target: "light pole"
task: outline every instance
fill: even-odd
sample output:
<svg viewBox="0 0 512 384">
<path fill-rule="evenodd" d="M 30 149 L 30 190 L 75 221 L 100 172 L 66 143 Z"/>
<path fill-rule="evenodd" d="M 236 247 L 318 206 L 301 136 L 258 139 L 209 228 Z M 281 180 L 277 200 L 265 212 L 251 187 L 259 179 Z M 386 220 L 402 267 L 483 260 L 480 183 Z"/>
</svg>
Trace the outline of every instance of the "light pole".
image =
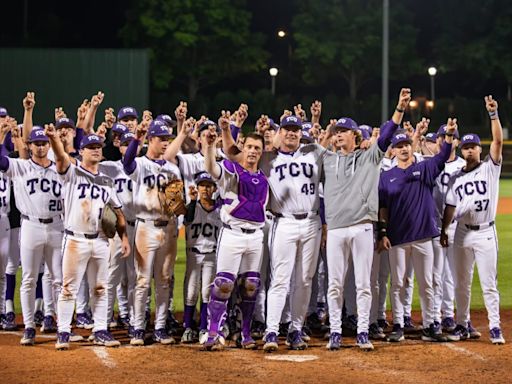
<svg viewBox="0 0 512 384">
<path fill-rule="evenodd" d="M 269 73 L 271 77 L 271 92 L 274 97 L 275 94 L 275 84 L 276 80 L 275 80 L 278 73 L 278 69 L 274 67 L 273 67 L 269 69 Z"/>
<path fill-rule="evenodd" d="M 434 67 L 429 67 L 428 70 L 428 74 L 430 75 L 431 83 L 431 99 L 433 103 L 435 99 L 435 76 L 437 72 L 437 69 Z"/>
</svg>

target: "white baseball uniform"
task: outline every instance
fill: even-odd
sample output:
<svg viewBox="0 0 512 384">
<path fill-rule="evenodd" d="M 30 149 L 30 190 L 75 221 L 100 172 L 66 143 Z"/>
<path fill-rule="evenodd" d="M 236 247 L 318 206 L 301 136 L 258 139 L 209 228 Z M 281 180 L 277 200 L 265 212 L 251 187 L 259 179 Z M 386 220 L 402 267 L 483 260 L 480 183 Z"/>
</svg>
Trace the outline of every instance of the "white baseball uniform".
<svg viewBox="0 0 512 384">
<path fill-rule="evenodd" d="M 0 314 L 5 314 L 5 301 L 6 275 L 5 277 L 7 267 L 10 244 L 10 227 L 8 215 L 10 210 L 10 205 L 11 183 L 8 177 L 0 173 Z"/>
<path fill-rule="evenodd" d="M 101 225 L 102 214 L 106 204 L 110 204 L 114 208 L 122 208 L 121 203 L 115 192 L 113 180 L 100 172 L 93 174 L 82 167 L 70 164 L 68 168 L 61 176 L 63 184 L 64 198 L 64 221 L 65 233 L 62 247 L 63 251 L 62 269 L 63 273 L 63 283 L 58 303 L 58 326 L 59 332 L 69 332 L 74 309 L 75 299 L 81 282 L 86 271 L 88 280 L 94 324 L 93 333 L 107 329 L 107 293 L 109 250 L 109 242 L 102 230 Z"/>
<path fill-rule="evenodd" d="M 479 166 L 467 173 L 463 169 L 455 173 L 450 180 L 450 184 L 446 199 L 446 205 L 456 206 L 455 217 L 457 224 L 454 239 L 454 276 L 456 284 L 455 295 L 457 306 L 457 323 L 466 326 L 470 318 L 470 303 L 473 265 L 476 261 L 485 305 L 487 309 L 490 329 L 500 326 L 499 303 L 499 293 L 497 287 L 497 272 L 498 240 L 494 223 L 497 209 L 499 188 L 499 180 L 502 162 L 496 163 L 489 155 Z"/>
<path fill-rule="evenodd" d="M 136 330 L 144 330 L 145 307 L 152 276 L 155 280 L 155 329 L 165 329 L 170 292 L 170 284 L 177 253 L 177 222 L 176 217 L 170 218 L 164 215 L 158 195 L 159 188 L 169 181 L 181 178 L 180 172 L 176 164 L 163 160 L 151 160 L 146 156 L 135 158 L 136 166 L 134 172 L 129 175 L 133 182 L 133 192 L 134 210 L 136 215 L 135 242 L 135 250 L 134 254 L 136 275 L 136 284 L 134 296 L 134 320 L 132 324 Z"/>
</svg>

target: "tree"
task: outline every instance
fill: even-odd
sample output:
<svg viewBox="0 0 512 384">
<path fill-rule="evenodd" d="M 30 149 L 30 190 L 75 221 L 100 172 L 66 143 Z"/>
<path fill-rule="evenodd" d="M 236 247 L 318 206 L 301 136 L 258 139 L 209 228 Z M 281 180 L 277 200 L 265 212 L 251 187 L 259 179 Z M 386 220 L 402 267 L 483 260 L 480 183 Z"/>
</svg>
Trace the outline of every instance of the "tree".
<svg viewBox="0 0 512 384">
<path fill-rule="evenodd" d="M 348 85 L 350 98 L 354 102 L 357 98 L 359 89 L 369 79 L 378 78 L 381 72 L 382 52 L 382 0 L 300 0 L 299 5 L 299 12 L 293 19 L 293 35 L 297 46 L 293 56 L 304 66 L 303 79 L 308 83 L 326 83 L 335 84 L 342 80 Z M 421 69 L 420 61 L 415 53 L 416 29 L 409 23 L 410 18 L 408 13 L 401 5 L 393 4 L 390 11 L 390 77 L 403 79 Z"/>
<path fill-rule="evenodd" d="M 137 0 L 128 13 L 128 21 L 121 31 L 121 36 L 127 46 L 149 47 L 150 53 L 153 85 L 158 89 L 168 89 L 172 82 L 184 84 L 187 88 L 189 100 L 194 100 L 200 88 L 243 74 L 258 71 L 266 67 L 267 52 L 262 49 L 263 39 L 261 34 L 251 33 L 250 28 L 251 14 L 244 9 L 246 0 Z"/>
</svg>

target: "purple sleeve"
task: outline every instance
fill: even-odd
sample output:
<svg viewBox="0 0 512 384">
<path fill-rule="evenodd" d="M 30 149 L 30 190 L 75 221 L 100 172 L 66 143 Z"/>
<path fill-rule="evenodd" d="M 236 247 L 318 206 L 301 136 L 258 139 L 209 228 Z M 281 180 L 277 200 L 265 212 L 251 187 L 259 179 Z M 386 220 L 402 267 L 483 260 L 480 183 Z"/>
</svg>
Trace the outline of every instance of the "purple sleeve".
<svg viewBox="0 0 512 384">
<path fill-rule="evenodd" d="M 324 199 L 322 198 L 320 198 L 320 206 L 319 208 L 320 212 L 320 216 L 322 224 L 322 225 L 326 224 L 325 215 L 325 206 Z"/>
<path fill-rule="evenodd" d="M 233 124 L 230 124 L 231 135 L 232 135 L 234 141 L 236 142 L 237 138 L 241 128 L 240 128 Z"/>
<path fill-rule="evenodd" d="M 14 146 L 12 140 L 11 132 L 10 131 L 6 134 L 5 138 L 4 143 L 5 148 L 9 153 L 14 151 Z"/>
<path fill-rule="evenodd" d="M 128 146 L 125 155 L 123 159 L 123 165 L 125 172 L 129 175 L 133 173 L 135 171 L 136 167 L 136 162 L 135 160 L 137 152 L 138 146 L 140 145 L 140 141 L 135 139 L 133 139 Z"/>
<path fill-rule="evenodd" d="M 436 178 L 440 175 L 444 168 L 446 161 L 449 159 L 452 147 L 452 144 L 448 144 L 447 142 L 443 142 L 440 152 L 428 160 L 427 160 L 419 164 L 425 163 L 425 165 L 427 172 L 425 172 L 426 182 L 430 185 L 434 185 Z"/>
<path fill-rule="evenodd" d="M 392 121 L 393 120 L 389 120 L 385 123 L 384 123 L 380 131 L 380 135 L 377 141 L 379 148 L 381 151 L 386 152 L 388 148 L 391 143 L 391 139 L 399 126 Z"/>
<path fill-rule="evenodd" d="M 4 144 L 0 145 L 0 171 L 4 172 L 8 170 L 9 166 L 9 160 L 7 156 L 7 151 Z"/>
<path fill-rule="evenodd" d="M 81 128 L 76 127 L 75 136 L 73 144 L 75 149 L 76 149 L 80 148 L 80 144 L 84 135 L 84 130 Z"/>
<path fill-rule="evenodd" d="M 387 208 L 387 196 L 386 183 L 384 179 L 385 177 L 384 172 L 380 174 L 378 189 L 379 209 L 382 208 Z"/>
</svg>

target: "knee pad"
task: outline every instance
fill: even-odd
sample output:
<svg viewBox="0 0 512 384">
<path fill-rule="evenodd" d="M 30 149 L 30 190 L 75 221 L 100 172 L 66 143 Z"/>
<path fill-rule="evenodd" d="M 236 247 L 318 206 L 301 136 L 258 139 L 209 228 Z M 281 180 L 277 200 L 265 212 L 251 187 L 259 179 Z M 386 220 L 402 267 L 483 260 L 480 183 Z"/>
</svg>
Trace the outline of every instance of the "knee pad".
<svg viewBox="0 0 512 384">
<path fill-rule="evenodd" d="M 212 285 L 212 289 L 211 293 L 212 297 L 224 300 L 228 300 L 230 297 L 234 287 L 235 277 L 233 274 L 226 272 L 219 272 L 216 276 Z"/>
<path fill-rule="evenodd" d="M 242 300 L 247 299 L 254 300 L 258 293 L 261 284 L 260 273 L 258 272 L 245 272 L 239 276 L 238 282 L 240 294 Z"/>
</svg>

